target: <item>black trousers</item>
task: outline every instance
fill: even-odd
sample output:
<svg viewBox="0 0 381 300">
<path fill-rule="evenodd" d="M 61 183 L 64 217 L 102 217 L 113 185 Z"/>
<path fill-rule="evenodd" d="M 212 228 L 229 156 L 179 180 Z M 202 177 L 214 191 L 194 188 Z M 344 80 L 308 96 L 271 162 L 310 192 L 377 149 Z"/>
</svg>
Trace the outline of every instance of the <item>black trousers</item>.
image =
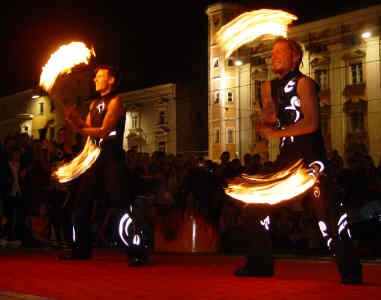
<svg viewBox="0 0 381 300">
<path fill-rule="evenodd" d="M 73 207 L 73 220 L 75 236 L 72 249 L 74 256 L 91 256 L 92 252 L 92 218 L 96 212 L 96 208 L 101 200 L 103 203 L 102 207 L 107 209 L 128 207 L 130 202 L 128 190 L 128 183 L 125 174 L 122 160 L 116 158 L 111 155 L 103 155 L 103 152 L 93 166 L 78 178 L 77 182 L 75 182 L 75 191 Z"/>
<path fill-rule="evenodd" d="M 354 274 L 361 274 L 361 265 L 352 240 L 348 226 L 348 217 L 345 212 L 344 208 L 337 197 L 335 197 L 335 189 L 332 183 L 324 174 L 320 176 L 318 183 L 311 189 L 312 205 L 314 214 L 327 245 L 335 256 L 337 268 L 342 278 Z M 252 205 L 247 205 L 247 224 L 250 237 L 249 249 L 247 259 L 247 267 L 252 270 L 264 269 L 267 270 L 273 267 L 272 248 L 272 243 L 268 228 L 264 221 L 267 216 L 269 216 L 270 210 L 270 206 Z"/>
</svg>

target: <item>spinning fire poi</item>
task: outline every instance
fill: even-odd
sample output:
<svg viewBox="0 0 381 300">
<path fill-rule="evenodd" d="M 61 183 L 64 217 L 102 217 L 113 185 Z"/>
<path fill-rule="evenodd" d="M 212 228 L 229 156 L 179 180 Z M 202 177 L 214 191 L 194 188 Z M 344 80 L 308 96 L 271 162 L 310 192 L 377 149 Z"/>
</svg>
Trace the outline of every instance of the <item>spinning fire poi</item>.
<svg viewBox="0 0 381 300">
<path fill-rule="evenodd" d="M 63 74 L 71 74 L 71 69 L 80 64 L 88 64 L 90 60 L 95 54 L 94 49 L 88 49 L 84 43 L 80 42 L 73 42 L 69 44 L 61 46 L 57 51 L 53 53 L 47 63 L 43 68 L 40 78 L 40 86 L 49 94 L 53 88 L 55 82 L 58 77 Z M 86 144 L 81 152 L 71 161 L 60 166 L 53 172 L 52 176 L 57 179 L 61 183 L 66 183 L 78 177 L 91 167 L 97 159 L 100 153 L 100 148 L 94 144 L 90 138 L 87 138 Z M 63 106 L 64 110 L 68 109 L 60 98 L 55 97 L 54 100 Z"/>
<path fill-rule="evenodd" d="M 339 198 L 335 197 L 335 188 L 333 183 L 327 175 L 325 168 L 327 159 L 324 144 L 319 127 L 318 85 L 310 78 L 299 71 L 303 55 L 302 47 L 296 42 L 285 37 L 276 40 L 273 47 L 271 60 L 273 73 L 278 74 L 278 78 L 263 84 L 261 93 L 263 105 L 260 114 L 260 121 L 257 127 L 259 134 L 265 138 L 280 138 L 280 153 L 274 165 L 276 168 L 272 174 L 251 176 L 243 175 L 236 179 L 228 185 L 226 192 L 234 198 L 241 200 L 249 204 L 273 204 L 293 198 L 307 191 L 311 191 L 312 203 L 311 207 L 318 222 L 319 227 L 329 249 L 334 252 L 338 270 L 343 284 L 362 284 L 362 267 L 353 245 L 349 228 L 349 219 Z M 247 205 L 247 225 L 249 233 L 253 238 L 249 246 L 246 265 L 236 271 L 235 276 L 273 276 L 274 270 L 269 232 L 271 219 L 264 205 Z M 258 36 L 256 26 L 261 34 L 265 34 L 261 21 L 272 19 L 270 11 L 259 10 L 241 15 L 223 27 L 218 34 L 220 38 L 226 32 L 230 33 L 231 39 L 236 39 L 234 33 L 238 28 L 238 35 L 244 37 L 244 41 L 232 43 L 234 47 L 227 47 L 230 40 L 217 38 L 223 48 L 229 55 L 241 45 L 252 40 Z M 273 11 L 274 20 L 283 15 L 278 11 Z M 236 24 L 255 24 L 250 27 Z"/>
</svg>

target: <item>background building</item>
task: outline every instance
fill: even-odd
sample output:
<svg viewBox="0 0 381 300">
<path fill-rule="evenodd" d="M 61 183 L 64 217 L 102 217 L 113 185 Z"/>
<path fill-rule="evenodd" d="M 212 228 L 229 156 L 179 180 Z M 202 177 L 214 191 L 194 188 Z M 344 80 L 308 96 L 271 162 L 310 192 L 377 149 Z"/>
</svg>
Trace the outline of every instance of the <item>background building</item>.
<svg viewBox="0 0 381 300">
<path fill-rule="evenodd" d="M 207 119 L 205 99 L 202 95 L 198 94 L 197 89 L 188 88 L 172 83 L 152 87 L 119 94 L 127 110 L 126 120 L 124 149 L 136 148 L 138 151 L 151 153 L 157 150 L 163 151 L 174 154 L 181 153 L 192 153 L 200 155 L 207 155 Z"/>
<path fill-rule="evenodd" d="M 301 43 L 304 49 L 302 72 L 313 78 L 320 84 L 321 128 L 328 150 L 337 149 L 342 156 L 347 157 L 357 151 L 370 154 L 376 163 L 380 160 L 381 150 L 381 127 L 380 30 L 381 4 L 368 8 L 296 26 L 289 26 L 289 37 Z M 260 92 L 263 81 L 274 78 L 271 69 L 271 50 L 274 41 L 264 41 L 251 43 L 242 47 L 234 53 L 229 60 L 225 60 L 223 52 L 215 41 L 216 32 L 225 24 L 246 10 L 244 6 L 222 3 L 218 3 L 208 7 L 206 11 L 209 21 L 208 57 L 209 85 L 209 107 L 208 111 L 209 131 L 209 151 L 212 159 L 218 159 L 222 151 L 229 151 L 232 155 L 242 158 L 245 153 L 259 153 L 264 160 L 274 160 L 278 153 L 278 140 L 263 140 L 255 131 L 256 113 L 260 110 L 261 102 Z"/>
<path fill-rule="evenodd" d="M 87 112 L 89 101 L 93 96 L 92 81 L 92 72 L 86 69 L 76 68 L 70 75 L 62 76 L 58 78 L 51 93 L 52 96 L 48 96 L 39 89 L 31 89 L 0 98 L 0 139 L 4 140 L 5 136 L 21 132 L 26 132 L 35 139 L 40 138 L 39 130 L 45 127 L 47 121 L 52 119 L 55 121 L 49 127 L 47 138 L 53 140 L 59 128 L 64 126 L 63 106 L 59 103 L 76 104 L 84 116 Z"/>
</svg>

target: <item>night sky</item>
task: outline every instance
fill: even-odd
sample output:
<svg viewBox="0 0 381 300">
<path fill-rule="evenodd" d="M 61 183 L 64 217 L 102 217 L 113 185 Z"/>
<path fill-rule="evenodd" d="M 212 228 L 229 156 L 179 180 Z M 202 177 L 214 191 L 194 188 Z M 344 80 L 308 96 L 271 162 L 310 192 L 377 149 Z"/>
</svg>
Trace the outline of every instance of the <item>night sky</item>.
<svg viewBox="0 0 381 300">
<path fill-rule="evenodd" d="M 4 67 L 1 73 L 0 97 L 19 91 L 37 86 L 42 66 L 46 63 L 49 57 L 60 45 L 76 40 L 84 41 L 88 46 L 93 45 L 97 55 L 96 62 L 119 65 L 123 73 L 122 88 L 126 91 L 170 82 L 191 83 L 203 89 L 207 88 L 207 17 L 205 13 L 206 6 L 217 1 L 199 0 L 176 0 L 136 1 L 116 1 L 112 0 L 104 1 L 39 1 L 6 1 L 11 3 L 3 5 L 1 21 L 2 39 L 1 53 Z M 248 4 L 252 9 L 263 8 L 281 8 L 297 15 L 300 23 L 338 14 L 375 4 L 380 4 L 381 0 L 344 0 L 345 7 L 340 6 L 341 1 L 273 1 L 230 1 Z"/>
</svg>

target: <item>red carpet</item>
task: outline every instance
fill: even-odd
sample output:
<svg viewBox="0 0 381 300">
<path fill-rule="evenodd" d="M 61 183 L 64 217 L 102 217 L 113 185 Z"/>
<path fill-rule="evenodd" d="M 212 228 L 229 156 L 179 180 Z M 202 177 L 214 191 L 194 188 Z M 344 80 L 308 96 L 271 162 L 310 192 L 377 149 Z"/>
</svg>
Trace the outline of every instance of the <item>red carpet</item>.
<svg viewBox="0 0 381 300">
<path fill-rule="evenodd" d="M 381 299 L 381 265 L 364 265 L 364 271 L 365 285 L 361 286 L 347 286 L 341 285 L 334 263 L 330 262 L 322 262 L 287 260 L 275 260 L 275 278 L 238 278 L 233 275 L 233 271 L 245 261 L 240 257 L 213 255 L 152 255 L 151 265 L 141 268 L 132 268 L 127 266 L 124 255 L 116 252 L 97 252 L 93 260 L 89 261 L 60 261 L 55 254 L 32 253 L 28 254 L 15 253 L 11 254 L 0 254 L 0 290 L 10 291 L 60 300 L 86 299 L 169 299 L 184 300 L 206 299 L 211 300 L 238 299 L 277 299 L 288 300 L 301 299 L 324 300 L 333 299 L 344 300 L 359 299 Z"/>
</svg>

